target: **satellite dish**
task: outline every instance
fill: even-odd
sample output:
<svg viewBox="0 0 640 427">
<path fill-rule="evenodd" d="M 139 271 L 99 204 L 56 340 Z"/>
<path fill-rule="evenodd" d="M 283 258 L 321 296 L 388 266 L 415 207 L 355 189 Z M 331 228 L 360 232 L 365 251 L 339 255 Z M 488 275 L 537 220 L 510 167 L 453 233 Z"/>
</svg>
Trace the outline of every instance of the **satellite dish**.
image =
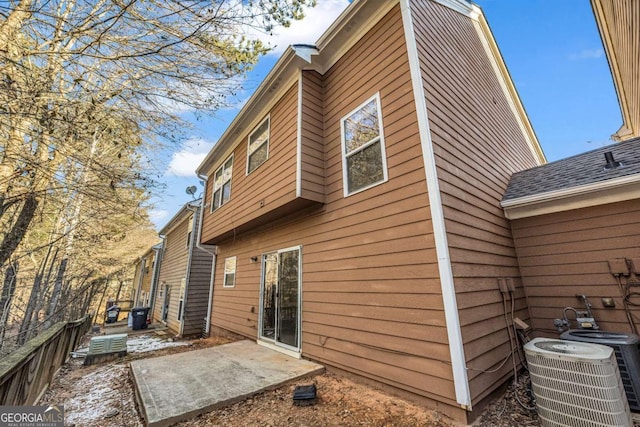
<svg viewBox="0 0 640 427">
<path fill-rule="evenodd" d="M 190 186 L 185 189 L 186 193 L 193 196 L 197 190 L 197 187 L 195 186 Z"/>
</svg>

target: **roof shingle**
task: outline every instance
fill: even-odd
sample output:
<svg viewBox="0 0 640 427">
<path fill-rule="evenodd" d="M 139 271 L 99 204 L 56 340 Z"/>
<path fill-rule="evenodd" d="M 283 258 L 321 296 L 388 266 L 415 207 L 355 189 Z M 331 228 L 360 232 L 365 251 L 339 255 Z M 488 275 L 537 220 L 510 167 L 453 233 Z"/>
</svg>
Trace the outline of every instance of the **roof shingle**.
<svg viewBox="0 0 640 427">
<path fill-rule="evenodd" d="M 513 174 L 503 197 L 503 201 L 516 199 L 524 197 L 596 183 L 623 177 L 640 173 L 640 138 L 635 138 L 590 151 L 519 172 Z M 604 153 L 609 151 L 613 153 L 614 159 L 622 164 L 619 168 L 612 169 L 605 169 L 606 163 Z"/>
</svg>

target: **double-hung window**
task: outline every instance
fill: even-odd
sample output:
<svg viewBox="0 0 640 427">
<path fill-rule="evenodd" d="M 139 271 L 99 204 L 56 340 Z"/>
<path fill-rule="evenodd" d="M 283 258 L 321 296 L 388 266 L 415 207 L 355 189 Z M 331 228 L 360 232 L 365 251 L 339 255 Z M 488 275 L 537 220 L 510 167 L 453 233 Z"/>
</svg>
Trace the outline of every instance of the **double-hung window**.
<svg viewBox="0 0 640 427">
<path fill-rule="evenodd" d="M 249 135 L 248 146 L 247 173 L 248 175 L 268 159 L 269 149 L 270 118 L 268 117 Z"/>
<path fill-rule="evenodd" d="M 382 124 L 381 108 L 379 94 L 376 94 L 358 107 L 341 120 L 341 132 L 343 163 L 343 180 L 345 196 L 364 190 L 387 180 L 387 172 L 386 157 Z"/>
<path fill-rule="evenodd" d="M 231 194 L 231 183 L 233 164 L 233 156 L 232 156 L 224 162 L 224 164 L 217 169 L 214 176 L 213 198 L 211 211 L 215 210 L 229 201 Z"/>
<path fill-rule="evenodd" d="M 224 271 L 224 276 L 223 287 L 235 287 L 236 266 L 236 262 L 237 258 L 235 256 L 233 257 L 225 258 Z"/>
</svg>

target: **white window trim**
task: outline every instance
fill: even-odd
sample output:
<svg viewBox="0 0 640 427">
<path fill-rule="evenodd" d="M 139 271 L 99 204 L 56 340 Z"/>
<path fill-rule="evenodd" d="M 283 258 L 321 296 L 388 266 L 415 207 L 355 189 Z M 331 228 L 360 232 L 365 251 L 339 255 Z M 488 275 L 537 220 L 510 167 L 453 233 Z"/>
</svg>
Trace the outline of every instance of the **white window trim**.
<svg viewBox="0 0 640 427">
<path fill-rule="evenodd" d="M 226 288 L 235 288 L 235 284 L 237 279 L 237 259 L 236 255 L 231 257 L 226 257 L 224 261 L 223 270 L 223 287 Z M 228 285 L 227 282 L 227 277 L 226 264 L 228 259 L 234 259 L 235 261 L 234 276 L 234 281 L 233 285 Z"/>
<path fill-rule="evenodd" d="M 212 197 L 210 209 L 212 213 L 213 212 L 218 209 L 222 207 L 226 203 L 222 203 L 222 197 L 223 193 L 222 191 L 220 197 L 221 204 L 216 208 L 214 208 L 214 203 L 215 193 L 218 189 L 215 183 L 215 177 L 218 171 L 224 168 L 225 164 L 232 158 L 232 168 L 234 161 L 234 154 L 232 154 L 226 158 L 224 162 L 214 171 L 212 182 Z M 229 177 L 230 189 L 230 195 L 231 193 L 233 177 L 233 169 L 230 179 Z M 218 188 L 223 188 L 226 181 L 222 181 L 222 186 Z"/>
<path fill-rule="evenodd" d="M 246 170 L 247 177 L 265 163 L 269 159 L 270 149 L 270 142 L 271 138 L 270 133 L 270 114 L 269 114 L 257 124 L 247 138 L 247 147 Z M 251 138 L 256 132 L 264 123 L 266 120 L 268 124 L 267 127 L 267 139 L 265 143 L 262 143 L 267 145 L 267 155 L 265 159 L 261 164 L 257 166 L 251 171 L 249 171 L 249 160 L 252 153 L 250 153 L 250 144 Z"/>
<path fill-rule="evenodd" d="M 341 151 L 342 161 L 343 183 L 343 192 L 345 198 L 369 189 L 388 181 L 388 175 L 386 155 L 385 141 L 383 129 L 382 113 L 380 97 L 380 93 L 378 92 L 363 102 L 358 106 L 341 118 L 340 122 L 341 134 Z M 379 126 L 379 137 L 368 142 L 353 152 L 359 152 L 375 143 L 379 142 L 381 151 L 383 174 L 383 179 L 355 191 L 349 192 L 348 187 L 348 179 L 347 160 L 345 134 L 345 128 L 344 126 L 345 120 L 360 110 L 374 99 L 376 102 Z"/>
</svg>

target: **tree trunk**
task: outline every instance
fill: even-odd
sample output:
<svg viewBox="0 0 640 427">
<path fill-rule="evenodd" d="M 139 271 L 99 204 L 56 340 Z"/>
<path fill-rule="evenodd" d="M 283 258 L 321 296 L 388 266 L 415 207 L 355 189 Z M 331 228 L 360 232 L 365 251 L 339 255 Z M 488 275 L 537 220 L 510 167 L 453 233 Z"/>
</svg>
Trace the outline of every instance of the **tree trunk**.
<svg viewBox="0 0 640 427">
<path fill-rule="evenodd" d="M 42 298 L 40 294 L 44 275 L 53 248 L 50 244 L 48 248 L 47 253 L 34 279 L 27 306 L 17 339 L 17 343 L 20 345 L 24 344 L 29 336 L 32 325 L 37 324 L 37 315 Z M 52 266 L 57 255 L 57 248 L 51 261 Z M 48 282 L 51 270 L 50 268 L 47 277 Z"/>
<path fill-rule="evenodd" d="M 104 290 L 101 297 L 97 307 L 96 312 L 94 316 L 93 323 L 97 323 L 97 320 L 104 301 L 104 299 L 108 291 L 110 282 L 110 276 L 108 276 L 104 281 Z"/>
<path fill-rule="evenodd" d="M 59 266 L 57 275 L 48 310 L 47 311 L 48 315 L 44 325 L 44 330 L 48 329 L 53 322 L 56 315 L 56 311 L 58 302 L 62 288 L 66 267 L 68 262 L 68 258 L 64 257 L 61 261 Z"/>
<path fill-rule="evenodd" d="M 6 269 L 4 283 L 1 296 L 0 297 L 0 350 L 2 350 L 2 346 L 4 342 L 5 333 L 12 300 L 15 290 L 17 273 L 19 265 L 15 262 Z"/>
<path fill-rule="evenodd" d="M 16 221 L 11 229 L 5 236 L 0 246 L 0 266 L 4 265 L 14 252 L 24 237 L 30 224 L 34 217 L 38 206 L 38 202 L 35 194 L 30 194 L 26 198 Z"/>
</svg>

